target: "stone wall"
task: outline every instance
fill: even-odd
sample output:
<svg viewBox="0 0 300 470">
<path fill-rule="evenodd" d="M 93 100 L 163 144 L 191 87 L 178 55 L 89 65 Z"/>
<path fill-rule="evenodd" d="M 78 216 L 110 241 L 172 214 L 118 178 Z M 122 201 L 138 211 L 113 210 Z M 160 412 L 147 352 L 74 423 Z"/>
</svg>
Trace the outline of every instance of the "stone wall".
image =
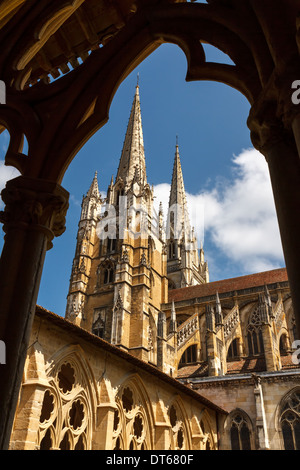
<svg viewBox="0 0 300 470">
<path fill-rule="evenodd" d="M 224 412 L 194 391 L 150 365 L 115 347 L 58 316 L 38 307 L 35 317 L 19 400 L 10 446 L 11 449 L 119 449 L 147 449 L 152 450 L 217 448 L 217 421 Z"/>
</svg>

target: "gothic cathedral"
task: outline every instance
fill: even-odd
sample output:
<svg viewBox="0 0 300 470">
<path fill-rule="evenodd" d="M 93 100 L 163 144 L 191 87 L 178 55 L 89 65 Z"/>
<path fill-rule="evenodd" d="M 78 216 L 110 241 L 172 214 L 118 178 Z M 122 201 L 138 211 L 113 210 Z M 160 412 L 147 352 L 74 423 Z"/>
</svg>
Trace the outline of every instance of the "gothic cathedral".
<svg viewBox="0 0 300 470">
<path fill-rule="evenodd" d="M 300 375 L 294 314 L 286 270 L 280 269 L 211 283 L 202 245 L 200 249 L 190 221 L 178 145 L 175 152 L 168 211 L 165 218 L 161 205 L 155 211 L 153 190 L 147 180 L 139 89 L 137 85 L 135 93 L 117 173 L 111 180 L 105 198 L 101 197 L 96 173 L 87 194 L 83 197 L 75 254 L 72 267 L 65 318 L 37 305 L 36 313 L 10 447 L 14 449 L 111 450 L 243 450 L 269 449 L 274 450 L 299 449 L 300 435 Z"/>
<path fill-rule="evenodd" d="M 163 366 L 162 355 L 158 353 L 160 332 L 164 330 L 167 316 L 161 310 L 162 305 L 168 303 L 168 290 L 206 283 L 209 279 L 208 267 L 204 259 L 203 248 L 199 251 L 196 237 L 190 223 L 178 146 L 176 146 L 167 220 L 164 220 L 161 204 L 157 215 L 153 207 L 154 193 L 147 180 L 139 91 L 137 85 L 115 182 L 112 176 L 105 200 L 101 200 L 96 173 L 89 190 L 83 200 L 78 232 L 76 252 L 73 264 L 66 313 L 66 318 L 83 328 L 120 347 L 146 362 L 150 362 L 165 370 L 174 370 L 174 353 Z M 168 328 L 171 334 L 175 332 L 175 317 Z"/>
</svg>

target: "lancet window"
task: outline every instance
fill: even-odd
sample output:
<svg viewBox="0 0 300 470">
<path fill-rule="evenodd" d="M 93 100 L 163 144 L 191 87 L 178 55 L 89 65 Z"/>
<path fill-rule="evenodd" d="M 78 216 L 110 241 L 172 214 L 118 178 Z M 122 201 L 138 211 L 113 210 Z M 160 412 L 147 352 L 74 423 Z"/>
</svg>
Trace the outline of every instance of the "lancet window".
<svg viewBox="0 0 300 470">
<path fill-rule="evenodd" d="M 249 355 L 256 355 L 264 353 L 264 348 L 262 332 L 261 325 L 261 320 L 258 309 L 255 309 L 250 318 L 247 330 L 247 334 L 248 350 Z"/>
<path fill-rule="evenodd" d="M 227 356 L 227 360 L 233 359 L 238 357 L 239 353 L 239 342 L 238 338 L 235 338 L 230 344 L 228 349 Z"/>
<path fill-rule="evenodd" d="M 175 244 L 174 240 L 170 240 L 169 245 L 169 259 L 171 259 L 175 258 Z"/>
<path fill-rule="evenodd" d="M 107 241 L 107 253 L 111 253 L 115 251 L 116 249 L 116 238 L 109 238 L 108 236 Z"/>
<path fill-rule="evenodd" d="M 245 415 L 241 412 L 236 412 L 231 419 L 230 434 L 231 450 L 251 450 L 251 436 L 250 425 L 249 421 Z"/>
<path fill-rule="evenodd" d="M 98 266 L 97 273 L 97 286 L 98 288 L 102 286 L 102 285 L 106 285 L 111 283 L 114 282 L 115 266 L 115 264 L 113 260 L 109 259 L 110 260 L 105 260 Z"/>
<path fill-rule="evenodd" d="M 114 270 L 112 266 L 109 266 L 104 268 L 103 277 L 103 283 L 106 284 L 112 283 L 114 279 Z"/>
<path fill-rule="evenodd" d="M 283 443 L 285 450 L 300 450 L 300 389 L 298 389 L 293 392 L 289 394 L 282 404 L 280 415 L 280 425 L 282 433 Z"/>
</svg>

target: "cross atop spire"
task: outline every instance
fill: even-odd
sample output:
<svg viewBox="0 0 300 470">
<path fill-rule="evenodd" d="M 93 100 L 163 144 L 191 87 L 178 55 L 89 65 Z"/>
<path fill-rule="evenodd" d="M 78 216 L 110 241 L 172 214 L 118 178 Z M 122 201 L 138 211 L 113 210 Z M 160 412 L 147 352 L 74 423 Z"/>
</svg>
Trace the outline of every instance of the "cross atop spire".
<svg viewBox="0 0 300 470">
<path fill-rule="evenodd" d="M 136 173 L 136 166 L 140 177 L 140 181 L 143 186 L 147 183 L 145 158 L 144 149 L 144 145 L 141 114 L 140 103 L 139 86 L 137 81 L 137 84 L 135 94 L 132 106 L 126 133 L 118 170 L 116 180 L 121 177 L 127 187 L 130 185 Z"/>
</svg>

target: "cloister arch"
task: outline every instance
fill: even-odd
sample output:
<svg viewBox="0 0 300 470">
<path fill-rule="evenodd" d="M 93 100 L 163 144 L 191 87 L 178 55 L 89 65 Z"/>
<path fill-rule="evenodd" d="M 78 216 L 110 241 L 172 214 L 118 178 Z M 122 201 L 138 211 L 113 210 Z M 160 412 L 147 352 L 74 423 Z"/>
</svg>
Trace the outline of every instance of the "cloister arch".
<svg viewBox="0 0 300 470">
<path fill-rule="evenodd" d="M 0 335 L 8 346 L 8 361 L 4 379 L 5 386 L 1 391 L 1 446 L 7 446 L 19 387 L 46 249 L 52 248 L 52 238 L 63 234 L 69 194 L 59 185 L 69 164 L 90 136 L 108 121 L 110 103 L 120 83 L 137 65 L 163 42 L 172 42 L 183 50 L 187 59 L 187 80 L 217 80 L 234 87 L 246 96 L 251 105 L 248 125 L 254 146 L 266 156 L 269 166 L 284 251 L 299 333 L 300 297 L 298 285 L 300 259 L 299 220 L 295 215 L 300 202 L 299 189 L 300 175 L 300 119 L 298 109 L 291 101 L 291 83 L 299 76 L 299 1 L 291 0 L 264 1 L 210 0 L 206 3 L 144 2 L 138 0 L 130 4 L 111 26 L 109 33 L 100 30 L 99 36 L 90 32 L 89 43 L 80 51 L 85 60 L 79 67 L 73 44 L 66 44 L 63 57 L 51 70 L 48 43 L 58 30 L 63 30 L 74 13 L 94 2 L 81 0 L 49 1 L 30 2 L 13 1 L 14 11 L 4 1 L 0 8 L 0 36 L 3 53 L 0 60 L 0 78 L 7 83 L 7 101 L 0 109 L 0 125 L 10 130 L 12 141 L 6 156 L 6 164 L 16 167 L 23 176 L 8 183 L 2 195 L 6 208 L 1 217 L 6 235 L 0 266 L 1 279 L 0 295 L 5 301 L 1 312 Z M 206 63 L 201 42 L 207 42 L 228 54 L 236 65 Z M 28 138 L 28 156 L 22 154 L 22 135 Z M 58 70 L 70 72 L 49 84 L 49 73 L 59 77 Z M 11 262 L 12 253 L 18 253 L 19 264 Z M 67 58 L 76 65 L 72 71 L 66 66 Z M 12 335 L 10 329 L 11 321 L 17 326 Z"/>
<path fill-rule="evenodd" d="M 114 414 L 113 441 L 113 448 L 116 450 L 152 450 L 154 447 L 154 416 L 149 397 L 142 381 L 138 374 L 130 374 L 126 377 L 124 377 L 119 387 L 116 397 L 116 403 L 117 407 Z"/>
</svg>

